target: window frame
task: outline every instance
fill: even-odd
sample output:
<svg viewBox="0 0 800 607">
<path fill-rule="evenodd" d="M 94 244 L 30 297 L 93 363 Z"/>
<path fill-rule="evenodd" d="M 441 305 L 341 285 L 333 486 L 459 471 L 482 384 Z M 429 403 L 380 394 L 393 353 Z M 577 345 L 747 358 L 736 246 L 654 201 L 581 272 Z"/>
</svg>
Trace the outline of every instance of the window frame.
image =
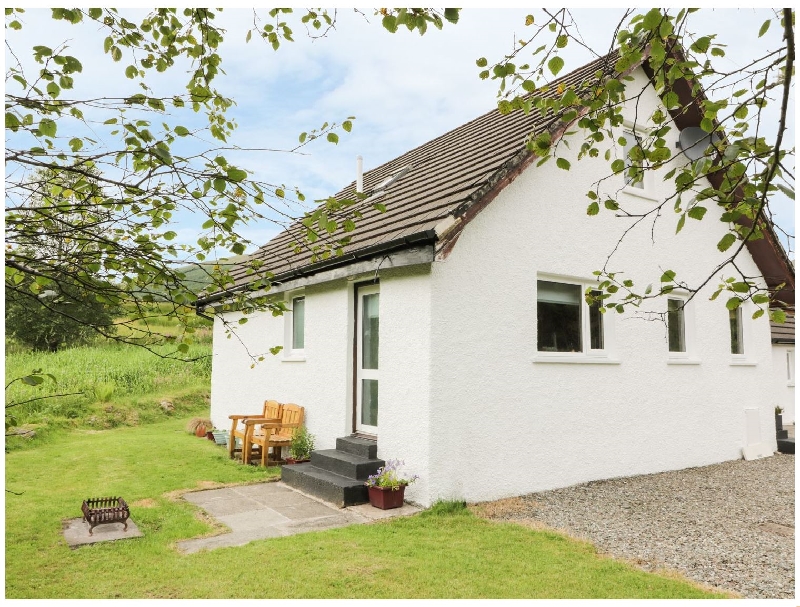
<svg viewBox="0 0 800 607">
<path fill-rule="evenodd" d="M 620 135 L 626 139 L 626 145 L 622 147 L 622 158 L 625 163 L 625 169 L 622 174 L 623 182 L 622 192 L 644 199 L 655 201 L 656 197 L 654 193 L 653 171 L 649 170 L 645 170 L 642 175 L 642 180 L 639 185 L 631 185 L 627 173 L 628 169 L 632 162 L 628 157 L 628 151 L 632 145 L 636 144 L 637 140 L 642 140 L 647 138 L 650 134 L 640 128 L 638 128 L 631 122 L 625 119 L 621 127 L 622 133 Z M 618 141 L 614 142 L 618 145 Z"/>
<path fill-rule="evenodd" d="M 788 387 L 795 387 L 795 349 L 787 349 L 785 359 L 786 357 L 787 384 Z"/>
<path fill-rule="evenodd" d="M 590 364 L 619 364 L 620 361 L 615 358 L 614 324 L 611 320 L 613 315 L 601 312 L 601 334 L 603 345 L 603 349 L 592 349 L 592 345 L 590 317 L 590 308 L 585 299 L 585 294 L 587 289 L 597 290 L 597 281 L 593 279 L 585 279 L 560 275 L 539 273 L 536 277 L 535 314 L 535 338 L 533 342 L 535 350 L 534 363 L 567 363 Z M 572 285 L 580 287 L 580 327 L 582 352 L 565 352 L 543 351 L 538 350 L 539 334 L 538 312 L 539 308 L 539 281 L 551 282 L 566 285 Z"/>
<path fill-rule="evenodd" d="M 665 302 L 664 323 L 666 332 L 667 360 L 668 364 L 701 364 L 696 355 L 695 346 L 695 340 L 694 313 L 693 301 L 688 299 L 688 294 L 680 292 L 673 291 L 665 296 Z M 669 300 L 676 300 L 682 302 L 681 312 L 683 329 L 683 339 L 684 351 L 673 351 L 669 349 Z"/>
<path fill-rule="evenodd" d="M 284 313 L 284 345 L 283 350 L 284 356 L 282 360 L 285 362 L 301 362 L 306 360 L 306 349 L 305 345 L 306 335 L 306 309 L 307 299 L 304 290 L 296 290 L 285 293 L 284 300 L 287 309 Z M 303 300 L 303 348 L 294 348 L 295 324 L 295 320 L 294 309 L 295 301 L 300 299 Z"/>
</svg>

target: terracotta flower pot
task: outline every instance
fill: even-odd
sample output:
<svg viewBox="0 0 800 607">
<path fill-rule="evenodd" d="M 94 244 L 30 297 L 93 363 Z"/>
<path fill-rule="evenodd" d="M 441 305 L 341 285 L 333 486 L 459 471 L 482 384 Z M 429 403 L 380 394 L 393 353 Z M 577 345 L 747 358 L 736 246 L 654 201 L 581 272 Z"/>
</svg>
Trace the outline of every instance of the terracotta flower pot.
<svg viewBox="0 0 800 607">
<path fill-rule="evenodd" d="M 380 509 L 390 509 L 402 507 L 404 500 L 405 485 L 401 485 L 398 490 L 393 490 L 386 488 L 368 486 L 369 503 L 373 506 Z"/>
<path fill-rule="evenodd" d="M 202 438 L 206 436 L 206 429 L 204 425 L 199 425 L 201 426 L 198 426 L 195 432 L 195 435 Z"/>
<path fill-rule="evenodd" d="M 286 457 L 285 459 L 285 463 L 290 465 L 303 463 L 310 462 L 310 459 L 307 458 L 303 459 L 297 459 L 290 457 Z"/>
</svg>

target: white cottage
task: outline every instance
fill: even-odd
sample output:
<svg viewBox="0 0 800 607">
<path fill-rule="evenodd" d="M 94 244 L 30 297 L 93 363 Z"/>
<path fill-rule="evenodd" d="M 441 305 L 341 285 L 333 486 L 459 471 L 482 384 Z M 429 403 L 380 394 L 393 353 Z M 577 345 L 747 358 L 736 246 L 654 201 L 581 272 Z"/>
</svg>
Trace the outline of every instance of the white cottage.
<svg viewBox="0 0 800 607">
<path fill-rule="evenodd" d="M 721 301 L 709 301 L 713 283 L 683 307 L 688 295 L 677 291 L 650 304 L 663 318 L 627 308 L 624 313 L 599 314 L 584 301 L 584 292 L 596 284 L 593 272 L 607 264 L 642 285 L 657 284 L 666 267 L 695 284 L 725 256 L 714 247 L 725 230 L 713 205 L 703 221 L 690 221 L 677 236 L 672 217 L 637 227 L 617 242 L 632 222 L 609 211 L 587 217 L 586 190 L 609 173 L 606 161 L 576 158 L 582 135 L 565 135 L 568 125 L 538 115 L 492 111 L 364 174 L 363 216 L 342 255 L 313 263 L 309 251 L 293 252 L 303 228 L 296 224 L 253 254 L 275 275 L 270 293 L 284 300 L 291 311 L 281 317 L 255 312 L 231 340 L 225 332 L 243 315 L 240 311 L 218 312 L 215 324 L 211 416 L 216 426 L 227 427 L 229 414 L 258 412 L 265 398 L 304 405 L 308 429 L 317 437 L 318 461 L 334 456 L 338 438 L 356 435 L 380 458 L 404 460 L 408 472 L 421 478 L 407 489 L 406 498 L 426 506 L 439 499 L 490 500 L 605 478 L 651 473 L 773 453 L 776 445 L 772 402 L 764 393 L 774 380 L 770 326 L 766 318 L 752 320 L 748 304 L 732 318 Z M 765 286 L 790 283 L 782 297 L 795 297 L 789 262 L 772 233 L 742 253 L 737 265 L 747 276 L 764 276 Z M 649 172 L 641 186 L 627 185 L 622 175 L 602 181 L 602 188 L 632 212 L 648 210 L 671 194 L 670 183 Z M 569 173 L 539 159 L 524 146 L 528 134 L 544 130 L 579 143 L 559 149 L 572 161 Z M 630 73 L 645 92 L 625 110 L 628 121 L 618 132 L 648 128 L 639 121 L 661 103 L 641 66 Z M 676 148 L 679 130 L 698 122 L 691 101 L 683 90 L 685 107 L 669 137 L 675 163 L 687 162 Z M 562 78 L 566 84 L 581 84 L 599 69 L 610 72 L 611 60 L 604 57 Z M 319 488 L 340 481 L 314 466 L 308 471 Z M 278 345 L 284 350 L 253 366 L 250 356 Z M 227 292 L 206 297 L 200 304 L 211 311 L 229 296 Z M 246 289 L 253 277 L 241 268 L 234 289 Z M 354 197 L 353 182 L 336 197 Z M 388 208 L 385 214 L 372 209 L 377 200 Z M 343 454 L 342 471 L 355 457 Z"/>
</svg>

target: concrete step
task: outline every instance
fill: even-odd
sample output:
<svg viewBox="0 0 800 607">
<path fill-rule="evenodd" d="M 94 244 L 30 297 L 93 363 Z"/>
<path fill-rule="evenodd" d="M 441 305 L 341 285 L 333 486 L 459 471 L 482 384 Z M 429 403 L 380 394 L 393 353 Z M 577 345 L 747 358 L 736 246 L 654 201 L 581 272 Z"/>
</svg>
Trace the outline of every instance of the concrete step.
<svg viewBox="0 0 800 607">
<path fill-rule="evenodd" d="M 363 481 L 355 480 L 318 468 L 310 463 L 285 465 L 281 469 L 281 480 L 286 484 L 308 494 L 312 495 L 332 504 L 342 507 L 364 503 L 368 502 L 368 493 Z"/>
<path fill-rule="evenodd" d="M 377 459 L 377 441 L 356 437 L 350 436 L 345 437 L 337 438 L 336 443 L 336 450 L 342 451 L 368 459 Z"/>
<path fill-rule="evenodd" d="M 368 459 L 364 457 L 336 449 L 320 450 L 312 452 L 310 462 L 312 466 L 355 480 L 364 481 L 371 475 L 376 473 L 379 468 L 385 465 L 384 460 L 374 459 Z"/>
</svg>

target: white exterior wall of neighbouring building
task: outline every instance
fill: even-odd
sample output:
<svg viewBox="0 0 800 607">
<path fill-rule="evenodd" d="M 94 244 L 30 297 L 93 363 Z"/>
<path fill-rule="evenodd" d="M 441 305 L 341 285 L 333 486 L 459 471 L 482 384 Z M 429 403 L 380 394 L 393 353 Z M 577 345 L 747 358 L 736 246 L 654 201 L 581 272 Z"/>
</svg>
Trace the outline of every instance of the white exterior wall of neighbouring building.
<svg viewBox="0 0 800 607">
<path fill-rule="evenodd" d="M 571 485 L 585 481 L 691 467 L 740 458 L 745 445 L 760 442 L 770 452 L 776 450 L 772 404 L 765 388 L 774 380 L 769 324 L 764 317 L 752 321 L 749 307 L 743 315 L 745 355 L 738 359 L 731 354 L 730 323 L 723 299 L 708 301 L 716 284 L 714 280 L 686 306 L 688 361 L 670 361 L 665 324 L 630 307 L 622 314 L 609 312 L 604 318 L 611 347 L 606 364 L 543 362 L 537 347 L 537 278 L 593 280 L 592 271 L 601 269 L 623 230 L 633 222 L 604 209 L 594 218 L 586 215 L 586 191 L 609 170 L 604 162 L 572 158 L 572 171 L 557 170 L 554 163 L 526 170 L 497 196 L 465 229 L 447 260 L 433 264 L 432 281 L 431 453 L 431 501 L 440 498 L 485 500 Z M 670 268 L 689 284 L 698 284 L 724 256 L 714 247 L 725 231 L 716 206 L 711 202 L 704 221 L 689 220 L 682 232 L 675 236 L 676 215 L 668 213 L 657 222 L 652 242 L 649 222 L 628 234 L 607 266 L 634 280 L 640 292 L 651 282 L 657 288 L 663 271 Z M 619 200 L 628 211 L 639 213 L 653 208 L 654 200 L 620 193 Z M 658 201 L 669 195 L 668 185 L 656 178 L 646 188 Z M 737 262 L 746 276 L 761 274 L 746 250 Z M 641 310 L 666 311 L 664 298 L 645 303 Z M 758 408 L 748 437 L 745 409 Z M 622 178 L 605 182 L 604 188 L 622 188 Z M 649 107 L 640 107 L 638 115 L 649 115 Z M 654 104 L 656 99 L 644 97 L 642 103 Z"/>
<path fill-rule="evenodd" d="M 780 344 L 773 344 L 772 348 L 774 373 L 775 373 L 774 383 L 776 387 L 775 400 L 774 404 L 783 408 L 782 420 L 784 424 L 794 424 L 796 419 L 795 406 L 795 378 L 794 345 Z"/>
</svg>

